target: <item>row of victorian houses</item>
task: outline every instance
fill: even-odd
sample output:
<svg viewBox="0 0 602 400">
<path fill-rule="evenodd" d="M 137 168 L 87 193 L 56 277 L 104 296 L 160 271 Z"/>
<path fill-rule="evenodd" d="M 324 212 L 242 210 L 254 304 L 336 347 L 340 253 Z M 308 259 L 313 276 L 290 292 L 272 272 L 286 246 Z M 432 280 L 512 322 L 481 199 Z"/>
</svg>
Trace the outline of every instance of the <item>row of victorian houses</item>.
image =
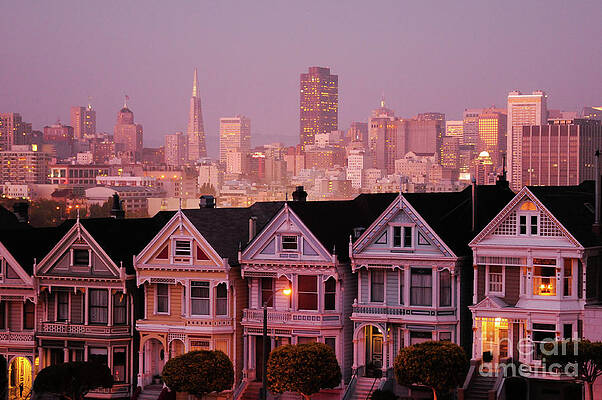
<svg viewBox="0 0 602 400">
<path fill-rule="evenodd" d="M 601 339 L 602 293 L 601 251 L 593 184 L 568 187 L 526 187 L 514 194 L 503 179 L 493 186 L 471 186 L 460 192 L 411 194 L 363 194 L 349 201 L 308 202 L 301 187 L 290 202 L 259 202 L 247 208 L 214 208 L 211 201 L 202 201 L 200 208 L 157 213 L 153 218 L 132 219 L 114 218 L 70 220 L 55 228 L 33 228 L 16 220 L 0 207 L 0 354 L 8 361 L 9 399 L 27 398 L 37 371 L 52 364 L 78 360 L 97 360 L 110 367 L 116 384 L 111 388 L 94 391 L 88 397 L 121 398 L 130 396 L 136 386 L 146 386 L 159 376 L 166 361 L 189 350 L 216 349 L 227 353 L 235 367 L 234 395 L 240 394 L 249 382 L 261 381 L 263 305 L 268 305 L 268 347 L 317 341 L 333 347 L 343 373 L 341 392 L 352 380 L 381 371 L 390 378 L 394 359 L 400 348 L 432 339 L 461 344 L 473 360 L 473 365 L 495 365 L 510 358 L 527 365 L 545 379 L 563 379 L 546 371 L 536 344 L 546 339 L 579 338 Z M 464 388 L 469 393 L 471 385 L 474 366 Z M 292 288 L 292 296 L 284 295 L 282 288 Z M 502 391 L 503 380 L 490 389 Z M 519 347 L 527 342 L 531 352 Z"/>
</svg>

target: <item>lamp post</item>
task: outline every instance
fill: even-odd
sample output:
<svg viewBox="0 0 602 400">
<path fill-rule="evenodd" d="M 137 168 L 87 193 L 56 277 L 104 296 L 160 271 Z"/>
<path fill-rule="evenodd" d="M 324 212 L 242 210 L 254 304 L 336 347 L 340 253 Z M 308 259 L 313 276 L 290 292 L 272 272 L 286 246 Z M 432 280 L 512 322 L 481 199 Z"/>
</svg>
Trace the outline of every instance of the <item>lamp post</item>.
<svg viewBox="0 0 602 400">
<path fill-rule="evenodd" d="M 267 323 L 267 306 L 270 301 L 274 298 L 275 294 L 282 291 L 285 295 L 290 296 L 293 291 L 289 288 L 281 288 L 272 293 L 272 295 L 264 302 L 263 307 L 263 346 L 262 375 L 262 385 L 261 400 L 267 400 L 267 368 L 268 346 Z"/>
</svg>

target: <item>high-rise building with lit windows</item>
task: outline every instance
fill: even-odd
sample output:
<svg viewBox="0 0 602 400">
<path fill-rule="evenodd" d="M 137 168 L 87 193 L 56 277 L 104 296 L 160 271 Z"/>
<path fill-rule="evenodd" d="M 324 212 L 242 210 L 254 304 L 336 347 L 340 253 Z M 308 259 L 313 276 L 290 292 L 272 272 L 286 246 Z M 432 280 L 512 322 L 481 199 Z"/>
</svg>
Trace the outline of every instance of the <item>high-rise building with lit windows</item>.
<svg viewBox="0 0 602 400">
<path fill-rule="evenodd" d="M 542 91 L 534 91 L 531 95 L 523 94 L 519 91 L 511 91 L 508 96 L 507 117 L 507 155 L 506 160 L 508 179 L 512 189 L 520 189 L 523 185 L 521 169 L 522 167 L 522 140 L 523 126 L 541 125 L 545 125 L 547 121 L 547 95 Z"/>
<path fill-rule="evenodd" d="M 71 125 L 74 131 L 74 138 L 77 140 L 84 138 L 86 136 L 93 136 L 96 132 L 96 111 L 92 109 L 91 103 L 87 105 L 89 106 L 85 107 L 75 106 L 71 107 Z"/>
<path fill-rule="evenodd" d="M 165 135 L 165 164 L 169 166 L 174 166 L 179 167 L 187 164 L 188 160 L 188 143 L 187 136 L 180 132 L 175 132 L 177 133 Z"/>
<path fill-rule="evenodd" d="M 300 144 L 303 149 L 308 145 L 314 144 L 314 135 L 322 133 L 326 133 L 338 130 L 338 76 L 330 74 L 330 69 L 321 67 L 310 67 L 308 73 L 302 73 L 300 76 Z"/>
<path fill-rule="evenodd" d="M 23 121 L 21 115 L 17 113 L 0 113 L 0 151 L 5 151 L 10 150 L 12 145 L 23 145 L 31 143 L 32 127 L 31 123 L 27 123 Z"/>
<path fill-rule="evenodd" d="M 503 159 L 506 149 L 506 125 L 507 119 L 506 115 L 493 109 L 487 109 L 478 115 L 478 130 L 479 136 L 477 149 L 479 153 L 486 150 L 489 154 L 493 163 L 493 168 L 495 169 L 502 166 Z"/>
<path fill-rule="evenodd" d="M 245 155 L 250 153 L 251 123 L 249 118 L 242 116 L 236 116 L 234 117 L 230 117 L 220 118 L 220 162 L 226 163 L 227 157 L 227 153 L 235 151 Z"/>
<path fill-rule="evenodd" d="M 126 102 L 123 107 L 118 113 L 117 120 L 114 130 L 114 140 L 116 153 L 130 153 L 134 161 L 139 161 L 142 159 L 143 139 L 143 129 L 142 125 L 134 123 L 134 114 L 128 107 Z"/>
</svg>

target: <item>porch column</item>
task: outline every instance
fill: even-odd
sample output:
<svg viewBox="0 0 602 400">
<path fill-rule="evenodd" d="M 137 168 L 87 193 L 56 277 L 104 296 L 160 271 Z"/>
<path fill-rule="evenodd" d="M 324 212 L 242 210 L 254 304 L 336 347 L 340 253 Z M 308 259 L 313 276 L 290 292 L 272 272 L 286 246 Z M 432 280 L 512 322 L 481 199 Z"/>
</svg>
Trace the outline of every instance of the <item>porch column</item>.
<svg viewBox="0 0 602 400">
<path fill-rule="evenodd" d="M 383 361 L 381 369 L 382 369 L 383 373 L 382 377 L 386 377 L 386 373 L 388 364 L 388 349 L 389 341 L 385 333 L 383 336 L 383 344 L 382 348 L 383 354 Z"/>
<path fill-rule="evenodd" d="M 143 378 L 144 372 L 144 352 L 142 347 L 138 352 L 138 367 L 137 386 L 142 387 L 144 386 Z"/>
<path fill-rule="evenodd" d="M 88 346 L 87 342 L 84 346 L 84 353 L 83 358 L 84 356 L 84 361 L 88 361 Z"/>
<path fill-rule="evenodd" d="M 108 289 L 108 326 L 112 326 L 113 324 L 113 301 L 112 290 L 110 289 Z"/>
<path fill-rule="evenodd" d="M 83 289 L 85 290 L 84 297 L 84 324 L 87 325 L 88 325 L 89 321 L 89 291 L 87 287 Z"/>
<path fill-rule="evenodd" d="M 473 304 L 477 304 L 478 302 L 478 268 L 476 264 L 473 267 Z"/>
<path fill-rule="evenodd" d="M 353 370 L 357 369 L 358 367 L 358 351 L 359 353 L 358 346 L 358 339 L 353 338 L 353 345 L 354 349 L 353 354 L 353 364 L 352 366 Z"/>
<path fill-rule="evenodd" d="M 248 341 L 248 335 L 244 334 L 243 337 L 243 379 L 247 379 L 248 363 L 248 352 L 249 348 Z"/>
<path fill-rule="evenodd" d="M 64 362 L 68 362 L 70 361 L 69 358 L 69 349 L 66 345 L 65 343 L 64 352 Z"/>
<path fill-rule="evenodd" d="M 41 369 L 45 368 L 44 351 L 42 347 L 39 347 L 38 350 L 38 358 L 39 362 L 38 373 Z"/>
</svg>

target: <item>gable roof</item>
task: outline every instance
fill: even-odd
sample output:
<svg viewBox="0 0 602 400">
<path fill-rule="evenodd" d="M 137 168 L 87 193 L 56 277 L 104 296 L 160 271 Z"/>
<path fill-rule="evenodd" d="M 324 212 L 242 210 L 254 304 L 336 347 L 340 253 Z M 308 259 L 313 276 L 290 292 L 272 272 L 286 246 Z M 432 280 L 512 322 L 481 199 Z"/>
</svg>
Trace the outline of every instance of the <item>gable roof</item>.
<svg viewBox="0 0 602 400">
<path fill-rule="evenodd" d="M 516 196 L 503 182 L 495 185 L 476 185 L 476 225 L 473 232 L 472 225 L 472 186 L 468 186 L 460 192 L 414 193 L 403 193 L 404 197 L 428 224 L 453 251 L 458 256 L 470 254 L 470 249 L 468 244 L 475 235 L 475 233 L 480 231 Z"/>
<path fill-rule="evenodd" d="M 595 194 L 595 186 L 593 181 L 585 181 L 577 186 L 528 186 L 529 190 L 571 234 L 584 247 L 588 247 L 601 245 L 602 241 L 600 235 L 593 232 L 592 227 L 594 220 Z"/>
<path fill-rule="evenodd" d="M 34 261 L 40 262 L 62 238 L 66 234 L 70 227 L 63 224 L 57 227 L 52 227 L 6 230 L 0 230 L 0 241 L 7 249 L 28 275 L 33 276 L 33 271 Z"/>
<path fill-rule="evenodd" d="M 327 250 L 331 252 L 335 248 L 336 254 L 340 260 L 349 260 L 349 238 L 353 233 L 353 229 L 359 227 L 368 228 L 397 197 L 399 193 L 376 193 L 374 194 L 361 194 L 352 200 L 330 201 L 288 202 L 288 205 Z"/>
<path fill-rule="evenodd" d="M 258 202 L 247 208 L 210 208 L 184 209 L 182 212 L 217 253 L 223 258 L 227 258 L 230 264 L 234 265 L 238 263 L 238 250 L 245 247 L 249 238 L 249 221 L 250 217 L 256 217 L 256 231 L 259 232 L 283 206 L 284 202 Z M 163 211 L 156 214 L 155 218 L 159 217 L 164 219 L 166 223 L 177 212 L 173 211 Z"/>
</svg>

